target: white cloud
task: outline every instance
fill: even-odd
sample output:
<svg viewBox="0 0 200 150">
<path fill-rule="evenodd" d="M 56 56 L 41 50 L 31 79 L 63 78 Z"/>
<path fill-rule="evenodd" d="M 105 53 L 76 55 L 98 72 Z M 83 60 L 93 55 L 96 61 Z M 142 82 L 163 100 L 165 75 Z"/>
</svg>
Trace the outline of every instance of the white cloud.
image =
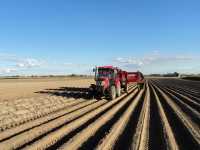
<svg viewBox="0 0 200 150">
<path fill-rule="evenodd" d="M 17 62 L 16 66 L 21 68 L 25 68 L 40 67 L 42 65 L 42 64 L 43 63 L 38 60 L 31 58 L 26 58 L 28 59 L 21 60 L 18 62 Z"/>
<path fill-rule="evenodd" d="M 125 58 L 119 57 L 114 60 L 117 62 L 125 65 L 129 64 L 136 65 L 140 66 L 144 64 L 144 62 L 140 59 L 132 57 L 131 59 L 131 57 L 127 58 Z"/>
<path fill-rule="evenodd" d="M 16 68 L 1 68 L 0 70 L 0 74 L 8 74 L 16 71 Z"/>
<path fill-rule="evenodd" d="M 152 52 L 152 53 L 148 55 L 141 57 L 130 57 L 132 56 L 124 57 L 118 57 L 114 59 L 109 62 L 106 62 L 106 65 L 113 64 L 111 65 L 117 66 L 123 69 L 128 71 L 139 70 L 145 73 L 164 73 L 173 71 L 188 72 L 197 72 L 199 67 L 194 64 L 200 64 L 200 60 L 198 56 L 183 55 L 183 54 L 171 56 L 161 54 L 158 50 Z M 93 63 L 89 64 L 68 62 L 65 63 L 60 61 L 53 62 L 55 61 L 47 62 L 39 59 L 31 58 L 27 58 L 17 57 L 16 55 L 4 54 L 0 53 L 0 75 L 33 74 L 55 74 L 78 73 L 83 73 L 87 72 L 89 74 L 92 69 L 95 65 Z M 105 65 L 104 61 L 102 61 L 101 65 Z"/>
<path fill-rule="evenodd" d="M 181 55 L 177 56 L 164 56 L 160 55 L 156 50 L 156 54 L 155 52 L 152 54 L 148 56 L 142 57 L 143 58 L 130 57 L 126 58 L 118 57 L 115 59 L 114 58 L 114 62 L 116 62 L 122 65 L 135 65 L 139 67 L 144 65 L 160 62 L 164 63 L 162 62 L 177 61 L 186 61 L 195 59 L 195 57 Z"/>
<path fill-rule="evenodd" d="M 185 69 L 184 66 L 189 65 L 193 66 L 192 62 L 197 62 L 199 61 L 199 57 L 196 56 L 182 55 L 183 54 L 171 56 L 163 55 L 160 54 L 159 51 L 154 51 L 149 55 L 148 55 L 141 57 L 118 57 L 114 59 L 114 63 L 118 66 L 125 69 L 138 70 L 148 71 L 154 72 L 160 70 L 160 71 L 167 70 L 183 70 Z"/>
<path fill-rule="evenodd" d="M 66 62 L 65 64 L 64 62 L 64 66 L 66 66 L 68 68 L 75 68 L 73 69 L 79 68 L 77 69 L 84 68 L 90 68 L 94 65 L 90 64 L 80 64 L 68 62 Z"/>
<path fill-rule="evenodd" d="M 33 67 L 38 67 L 42 65 L 43 63 L 42 61 L 32 58 L 22 58 L 18 57 L 15 55 L 8 54 L 4 53 L 0 53 L 0 61 L 3 62 L 7 62 L 15 64 L 15 66 L 20 67 L 24 67 L 28 68 Z"/>
<path fill-rule="evenodd" d="M 32 68 L 36 68 L 41 67 L 44 63 L 45 62 L 37 59 L 31 58 L 24 58 L 18 57 L 15 55 L 8 54 L 4 53 L 0 53 L 0 74 L 2 75 L 6 74 L 6 75 L 11 73 L 13 74 L 21 70 L 25 70 L 24 71 Z"/>
<path fill-rule="evenodd" d="M 180 60 L 191 60 L 195 58 L 190 56 L 185 56 L 181 55 L 180 56 L 176 56 L 175 59 Z"/>
</svg>

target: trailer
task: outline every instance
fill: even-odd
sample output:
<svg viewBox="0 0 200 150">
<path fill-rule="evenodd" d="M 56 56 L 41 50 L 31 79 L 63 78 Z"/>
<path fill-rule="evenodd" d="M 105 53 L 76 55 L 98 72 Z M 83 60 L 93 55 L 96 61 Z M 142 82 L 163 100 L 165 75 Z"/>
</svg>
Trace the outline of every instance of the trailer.
<svg viewBox="0 0 200 150">
<path fill-rule="evenodd" d="M 97 84 L 92 84 L 90 87 L 90 93 L 97 96 L 104 96 L 108 97 L 113 100 L 121 95 L 122 91 L 128 92 L 128 84 L 130 83 L 137 82 L 138 85 L 142 85 L 140 84 L 143 83 L 144 78 L 141 72 L 128 72 L 121 69 L 117 67 L 109 66 L 101 66 L 93 69 L 93 70 L 95 73 L 95 83 Z M 143 88 L 141 87 L 143 86 L 138 86 L 139 89 Z"/>
<path fill-rule="evenodd" d="M 143 88 L 144 84 L 144 77 L 142 73 L 138 71 L 136 72 L 128 72 L 127 77 L 127 79 L 128 83 L 132 83 L 130 82 L 134 83 L 133 82 L 137 84 L 138 89 L 141 90 Z"/>
</svg>

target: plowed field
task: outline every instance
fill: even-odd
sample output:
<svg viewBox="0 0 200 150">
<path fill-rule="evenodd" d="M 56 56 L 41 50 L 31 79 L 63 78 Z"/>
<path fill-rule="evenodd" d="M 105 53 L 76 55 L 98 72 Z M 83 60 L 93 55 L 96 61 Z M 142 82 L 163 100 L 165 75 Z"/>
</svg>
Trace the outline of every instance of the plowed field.
<svg viewBox="0 0 200 150">
<path fill-rule="evenodd" d="M 81 87 L 77 88 L 73 87 L 69 88 L 64 87 L 60 89 L 49 89 L 42 91 L 38 91 L 41 95 L 35 98 L 22 98 L 11 101 L 0 101 L 0 150 L 15 149 L 66 149 L 70 150 L 83 149 L 87 150 L 94 149 L 105 150 L 114 149 L 121 150 L 136 149 L 141 150 L 145 149 L 160 150 L 171 149 L 192 150 L 196 150 L 200 149 L 200 82 L 189 81 L 177 79 L 161 79 L 157 78 L 146 80 L 144 89 L 139 91 L 134 84 L 129 85 L 129 92 L 123 94 L 114 100 L 98 99 L 90 98 L 87 93 L 88 91 L 87 87 Z"/>
</svg>

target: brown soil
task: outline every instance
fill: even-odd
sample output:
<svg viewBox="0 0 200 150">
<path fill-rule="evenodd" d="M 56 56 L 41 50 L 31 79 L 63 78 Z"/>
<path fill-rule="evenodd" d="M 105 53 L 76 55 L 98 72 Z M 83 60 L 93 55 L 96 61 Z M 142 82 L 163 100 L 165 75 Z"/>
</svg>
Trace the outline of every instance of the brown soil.
<svg viewBox="0 0 200 150">
<path fill-rule="evenodd" d="M 88 87 L 93 81 L 92 79 L 70 78 L 51 79 L 19 79 L 1 80 L 0 89 L 1 93 L 0 100 L 0 149 L 88 149 L 138 149 L 142 150 L 151 149 L 181 149 L 185 150 L 190 149 L 199 149 L 200 141 L 200 87 L 199 82 L 191 82 L 174 78 L 151 78 L 147 79 L 143 90 L 138 91 L 135 84 L 129 85 L 129 92 L 123 94 L 114 100 L 98 99 L 88 96 Z"/>
<path fill-rule="evenodd" d="M 11 100 L 20 98 L 24 98 L 40 96 L 43 95 L 36 92 L 41 91 L 47 89 L 54 89 L 62 87 L 87 87 L 92 83 L 94 82 L 93 79 L 89 78 L 90 79 L 78 78 L 72 78 L 68 77 L 70 78 L 42 78 L 36 79 L 38 78 L 32 79 L 0 79 L 0 101 L 3 100 Z"/>
</svg>

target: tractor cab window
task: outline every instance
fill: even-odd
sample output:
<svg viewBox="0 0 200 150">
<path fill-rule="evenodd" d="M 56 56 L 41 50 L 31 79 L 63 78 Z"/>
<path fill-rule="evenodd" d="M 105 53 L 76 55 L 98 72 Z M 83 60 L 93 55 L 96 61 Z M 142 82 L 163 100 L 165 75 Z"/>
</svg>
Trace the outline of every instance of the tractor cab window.
<svg viewBox="0 0 200 150">
<path fill-rule="evenodd" d="M 112 78 L 114 75 L 114 71 L 111 69 L 98 69 L 97 77 L 100 78 L 98 77 L 102 78 L 100 77 L 105 77 Z"/>
</svg>

